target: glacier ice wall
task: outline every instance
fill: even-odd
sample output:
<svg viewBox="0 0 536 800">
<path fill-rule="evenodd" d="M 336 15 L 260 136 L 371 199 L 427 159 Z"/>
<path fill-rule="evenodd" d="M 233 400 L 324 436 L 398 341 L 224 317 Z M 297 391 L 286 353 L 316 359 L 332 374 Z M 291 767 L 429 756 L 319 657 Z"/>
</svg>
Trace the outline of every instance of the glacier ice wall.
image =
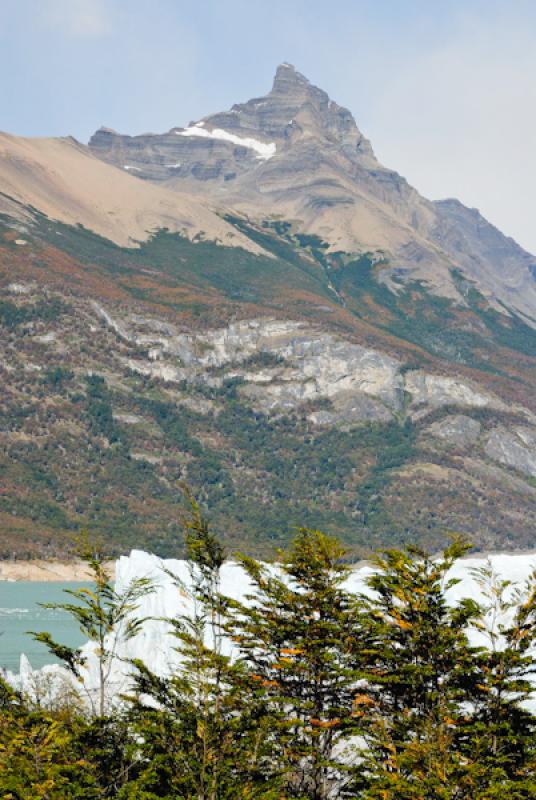
<svg viewBox="0 0 536 800">
<path fill-rule="evenodd" d="M 190 572 L 186 561 L 169 559 L 165 560 L 135 549 L 129 556 L 120 557 L 116 564 L 116 589 L 121 592 L 136 578 L 150 578 L 154 584 L 154 591 L 142 599 L 136 615 L 145 620 L 141 630 L 133 640 L 125 641 L 119 632 L 115 657 L 111 666 L 108 692 L 111 701 L 129 688 L 129 659 L 141 659 L 154 671 L 162 675 L 170 674 L 178 664 L 178 658 L 166 619 L 190 613 L 194 603 L 189 592 Z M 95 695 L 98 684 L 97 661 L 93 645 L 89 642 L 82 649 L 87 660 L 80 685 L 59 665 L 49 665 L 33 671 L 27 658 L 22 654 L 19 674 L 9 674 L 8 678 L 15 686 L 32 695 L 40 695 L 43 699 L 52 698 L 68 687 L 85 693 L 89 703 Z M 536 552 L 531 554 L 493 554 L 487 557 L 472 557 L 459 560 L 448 575 L 461 581 L 447 592 L 449 603 L 455 604 L 463 598 L 483 599 L 481 590 L 473 574 L 474 570 L 490 563 L 495 573 L 502 579 L 511 580 L 513 587 L 522 586 L 536 566 Z M 251 591 L 249 580 L 240 566 L 228 561 L 222 568 L 221 589 L 224 594 L 232 598 L 244 600 Z M 365 563 L 354 567 L 345 584 L 351 592 L 367 592 L 366 579 L 373 569 Z M 485 644 L 484 635 L 470 630 L 470 638 L 476 644 Z M 532 703 L 536 709 L 536 697 Z"/>
</svg>

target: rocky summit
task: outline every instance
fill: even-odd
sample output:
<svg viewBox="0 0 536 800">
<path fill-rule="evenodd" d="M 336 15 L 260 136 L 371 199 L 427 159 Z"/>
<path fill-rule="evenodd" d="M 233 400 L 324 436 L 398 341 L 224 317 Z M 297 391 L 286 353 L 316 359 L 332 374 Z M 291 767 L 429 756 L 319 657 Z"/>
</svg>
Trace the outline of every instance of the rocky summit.
<svg viewBox="0 0 536 800">
<path fill-rule="evenodd" d="M 192 178 L 201 182 L 213 181 L 234 188 L 234 181 L 242 174 L 253 171 L 260 164 L 288 152 L 305 141 L 340 149 L 349 156 L 377 165 L 370 143 L 360 133 L 350 112 L 331 101 L 326 93 L 313 85 L 289 64 L 278 66 L 271 92 L 267 96 L 236 105 L 229 111 L 208 116 L 185 129 L 175 128 L 163 135 L 153 134 L 131 137 L 121 135 L 107 128 L 102 128 L 92 136 L 89 145 L 96 155 L 144 178 L 163 181 Z"/>
<path fill-rule="evenodd" d="M 271 91 L 266 95 L 232 107 L 230 111 L 210 115 L 184 129 L 175 128 L 163 135 L 123 136 L 108 129 L 98 130 L 88 144 L 93 153 L 140 178 L 164 183 L 167 187 L 200 195 L 227 209 L 231 208 L 255 219 L 286 219 L 303 233 L 319 235 L 332 251 L 375 252 L 390 259 L 382 277 L 386 282 L 423 280 L 435 293 L 449 297 L 460 297 L 451 270 L 460 269 L 496 307 L 507 306 L 524 315 L 531 325 L 536 324 L 536 292 L 533 279 L 536 260 L 485 220 L 478 212 L 454 200 L 431 202 L 422 197 L 404 178 L 378 163 L 369 141 L 361 133 L 350 111 L 338 105 L 288 63 L 278 66 Z"/>
<path fill-rule="evenodd" d="M 165 133 L 130 137 L 102 127 L 86 146 L 71 139 L 26 139 L 0 134 L 0 472 L 0 556 L 64 555 L 75 532 L 85 527 L 105 537 L 113 553 L 141 545 L 162 556 L 182 555 L 180 486 L 186 482 L 208 511 L 228 546 L 267 556 L 285 542 L 296 525 L 309 524 L 340 536 L 354 557 L 382 545 L 415 542 L 436 549 L 456 530 L 467 535 L 482 549 L 534 547 L 536 515 L 536 259 L 458 200 L 428 201 L 395 172 L 382 166 L 352 116 L 289 64 L 281 64 L 269 93 Z"/>
</svg>

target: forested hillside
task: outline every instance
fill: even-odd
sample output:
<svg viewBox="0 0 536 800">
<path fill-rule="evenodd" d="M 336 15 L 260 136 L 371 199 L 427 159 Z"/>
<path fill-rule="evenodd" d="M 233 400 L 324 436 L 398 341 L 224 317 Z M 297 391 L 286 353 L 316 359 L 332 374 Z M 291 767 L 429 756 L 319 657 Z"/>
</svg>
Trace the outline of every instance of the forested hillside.
<svg viewBox="0 0 536 800">
<path fill-rule="evenodd" d="M 287 540 L 292 525 L 312 522 L 341 537 L 354 555 L 363 555 L 379 543 L 417 541 L 435 547 L 445 542 L 449 530 L 466 531 L 483 548 L 532 546 L 536 506 L 534 442 L 534 368 L 536 333 L 519 319 L 497 313 L 466 283 L 466 305 L 433 296 L 420 284 L 394 291 L 381 282 L 382 261 L 370 255 L 329 254 L 319 239 L 293 234 L 285 224 L 256 226 L 236 218 L 232 222 L 263 246 L 266 256 L 161 232 L 137 250 L 121 248 L 93 234 L 36 216 L 32 226 L 17 234 L 6 219 L 0 242 L 2 372 L 5 389 L 0 403 L 2 556 L 66 554 L 73 535 L 85 526 L 106 537 L 111 554 L 139 545 L 165 556 L 182 553 L 175 520 L 180 481 L 187 481 L 213 514 L 230 545 L 266 556 Z"/>
</svg>

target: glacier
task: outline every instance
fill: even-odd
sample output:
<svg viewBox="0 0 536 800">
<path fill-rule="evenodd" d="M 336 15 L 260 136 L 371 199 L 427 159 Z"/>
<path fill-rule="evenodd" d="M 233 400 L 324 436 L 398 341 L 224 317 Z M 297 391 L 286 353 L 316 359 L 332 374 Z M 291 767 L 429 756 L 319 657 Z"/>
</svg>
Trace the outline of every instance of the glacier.
<svg viewBox="0 0 536 800">
<path fill-rule="evenodd" d="M 126 640 L 118 630 L 107 686 L 108 701 L 112 704 L 129 689 L 131 669 L 128 662 L 133 659 L 142 659 L 150 669 L 163 676 L 171 674 L 178 666 L 179 658 L 174 648 L 175 641 L 170 632 L 170 625 L 164 620 L 192 612 L 191 577 L 188 561 L 162 558 L 135 549 L 129 555 L 120 557 L 116 563 L 115 584 L 118 592 L 124 591 L 133 580 L 146 577 L 153 582 L 154 590 L 140 601 L 136 616 L 145 619 L 141 631 L 132 639 Z M 90 704 L 96 698 L 98 683 L 97 659 L 94 644 L 88 643 L 81 648 L 86 661 L 79 682 L 59 664 L 51 664 L 34 671 L 26 656 L 21 654 L 19 674 L 7 673 L 7 679 L 14 687 L 43 702 L 52 701 L 67 690 L 75 691 Z M 523 587 L 536 567 L 536 552 L 525 554 L 491 554 L 487 556 L 467 557 L 456 561 L 447 578 L 455 578 L 460 581 L 446 593 L 449 604 L 455 605 L 463 598 L 483 599 L 483 594 L 473 571 L 490 565 L 498 579 L 511 581 L 511 592 Z M 238 563 L 230 561 L 223 565 L 221 573 L 221 592 L 229 597 L 244 601 L 252 591 L 249 579 Z M 345 584 L 350 592 L 370 593 L 366 580 L 373 570 L 370 564 L 363 562 L 351 569 Z M 485 634 L 472 629 L 468 633 L 473 644 L 487 644 Z M 531 707 L 536 711 L 536 695 L 531 702 Z M 228 641 L 228 653 L 234 646 Z"/>
</svg>

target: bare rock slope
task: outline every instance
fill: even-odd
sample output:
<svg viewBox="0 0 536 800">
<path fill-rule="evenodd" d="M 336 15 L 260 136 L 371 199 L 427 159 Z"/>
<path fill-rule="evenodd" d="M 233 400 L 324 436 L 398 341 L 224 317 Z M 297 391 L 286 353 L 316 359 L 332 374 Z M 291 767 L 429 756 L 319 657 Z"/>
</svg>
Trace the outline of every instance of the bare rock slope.
<svg viewBox="0 0 536 800">
<path fill-rule="evenodd" d="M 299 232 L 319 235 L 334 250 L 353 252 L 373 251 L 383 253 L 390 260 L 391 277 L 424 280 L 437 294 L 459 297 L 452 270 L 459 269 L 498 308 L 500 303 L 521 313 L 534 324 L 536 317 L 536 287 L 533 276 L 536 260 L 487 222 L 478 213 L 456 201 L 428 202 L 402 176 L 378 163 L 369 141 L 361 134 L 350 111 L 341 107 L 287 63 L 278 67 L 271 91 L 266 95 L 232 107 L 230 111 L 210 115 L 184 129 L 174 128 L 164 135 L 124 136 L 105 128 L 96 131 L 89 144 L 94 154 L 139 178 L 163 184 L 175 190 L 188 191 L 260 220 L 271 216 L 291 222 Z"/>
<path fill-rule="evenodd" d="M 241 246 L 254 251 L 260 250 L 250 240 L 240 234 L 196 198 L 136 180 L 127 173 L 100 161 L 88 149 L 71 138 L 23 138 L 0 133 L 0 211 L 16 217 L 26 217 L 30 207 L 53 219 L 72 225 L 81 225 L 122 246 L 134 246 L 137 242 L 146 240 L 152 231 L 163 228 L 182 233 L 190 238 L 201 236 L 231 245 Z"/>
</svg>

